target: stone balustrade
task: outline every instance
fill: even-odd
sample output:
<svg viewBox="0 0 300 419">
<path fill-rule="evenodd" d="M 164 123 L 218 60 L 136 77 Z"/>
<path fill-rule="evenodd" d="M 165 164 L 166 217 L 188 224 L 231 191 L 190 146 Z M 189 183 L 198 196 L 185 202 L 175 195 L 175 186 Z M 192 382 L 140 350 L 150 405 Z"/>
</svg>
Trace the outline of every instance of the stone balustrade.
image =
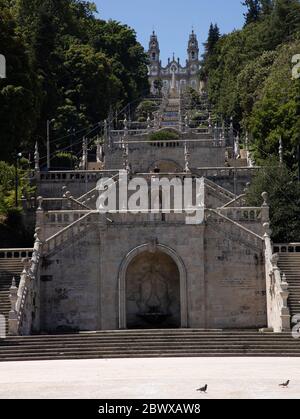
<svg viewBox="0 0 300 419">
<path fill-rule="evenodd" d="M 279 255 L 273 253 L 273 247 L 271 237 L 272 232 L 269 223 L 264 223 L 265 233 L 264 237 L 265 245 L 265 267 L 266 281 L 267 301 L 268 323 L 268 327 L 277 333 L 289 331 L 291 327 L 291 318 L 288 306 L 288 296 L 289 298 L 288 284 L 284 275 L 282 275 L 278 265 Z"/>
<path fill-rule="evenodd" d="M 63 210 L 61 211 L 49 211 L 44 213 L 45 221 L 48 224 L 66 224 L 73 223 L 84 217 L 85 215 L 90 213 L 90 210 Z"/>
<path fill-rule="evenodd" d="M 274 253 L 300 253 L 300 243 L 290 243 L 288 244 L 275 244 L 273 245 L 273 249 Z"/>
<path fill-rule="evenodd" d="M 79 171 L 75 170 L 73 171 L 59 171 L 41 172 L 39 176 L 39 180 L 43 182 L 43 181 L 58 182 L 64 181 L 68 182 L 70 181 L 83 182 L 96 182 L 101 178 L 106 176 L 108 177 L 116 173 L 116 170 L 110 170 L 104 171 L 106 170 L 96 171 L 97 170 L 91 171 Z"/>
<path fill-rule="evenodd" d="M 33 249 L 31 248 L 28 248 L 24 249 L 0 249 L 0 259 L 16 259 L 31 258 L 33 253 Z"/>
<path fill-rule="evenodd" d="M 20 278 L 19 288 L 16 287 L 16 283 L 14 279 L 10 290 L 11 311 L 10 309 L 8 324 L 10 336 L 26 335 L 30 335 L 34 328 L 39 329 L 38 301 L 37 300 L 39 285 L 40 264 L 43 244 L 40 238 L 40 228 L 37 228 L 35 235 L 35 242 L 33 250 L 25 249 L 25 251 L 29 256 L 23 259 L 24 268 Z"/>
<path fill-rule="evenodd" d="M 230 218 L 235 221 L 250 222 L 261 221 L 262 219 L 262 209 L 257 207 L 234 208 L 231 207 L 227 208 L 219 208 L 218 211 L 222 214 L 229 218 Z"/>
<path fill-rule="evenodd" d="M 48 256 L 53 252 L 66 243 L 73 243 L 75 239 L 81 235 L 89 228 L 93 226 L 93 221 L 99 220 L 99 213 L 96 211 L 88 211 L 84 213 L 77 212 L 71 211 L 70 214 L 75 213 L 71 216 L 76 220 L 52 236 L 47 239 L 44 244 L 43 251 L 44 256 Z M 53 223 L 58 219 L 59 213 L 52 212 L 55 215 Z M 96 219 L 92 218 L 96 216 Z"/>
</svg>

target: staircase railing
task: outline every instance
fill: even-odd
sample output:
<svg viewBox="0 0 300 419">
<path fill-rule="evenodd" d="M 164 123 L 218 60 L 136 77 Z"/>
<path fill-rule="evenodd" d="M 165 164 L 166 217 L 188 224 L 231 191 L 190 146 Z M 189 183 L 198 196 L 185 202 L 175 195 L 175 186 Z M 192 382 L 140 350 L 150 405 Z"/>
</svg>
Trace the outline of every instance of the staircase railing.
<svg viewBox="0 0 300 419">
<path fill-rule="evenodd" d="M 235 203 L 235 207 L 238 203 L 239 205 L 240 206 L 244 206 L 246 201 L 245 199 L 246 195 L 247 194 L 242 194 L 237 197 L 224 205 L 222 208 L 227 208 L 232 207 Z"/>
<path fill-rule="evenodd" d="M 224 198 L 228 199 L 232 201 L 235 197 L 235 195 L 231 192 L 225 189 L 213 182 L 206 178 L 205 179 L 205 183 L 208 187 L 224 197 Z"/>
<path fill-rule="evenodd" d="M 218 212 L 218 210 L 211 209 L 207 209 L 207 220 L 213 215 L 217 216 L 218 218 L 222 219 L 235 226 L 237 230 L 235 234 L 235 238 L 244 241 L 250 245 L 256 247 L 256 248 L 262 246 L 263 238 L 254 232 L 248 229 L 242 225 L 235 221 Z"/>
<path fill-rule="evenodd" d="M 31 259 L 23 259 L 24 265 L 24 269 L 21 275 L 19 286 L 17 289 L 15 279 L 13 279 L 13 283 L 10 289 L 10 294 L 11 310 L 9 314 L 8 325 L 9 335 L 13 336 L 24 335 L 30 335 L 34 328 L 39 329 L 39 312 L 37 304 L 38 297 L 36 298 L 39 293 L 39 286 L 40 264 L 43 244 L 39 237 L 40 229 L 37 227 L 35 237 L 35 242 Z"/>
<path fill-rule="evenodd" d="M 52 253 L 59 247 L 68 242 L 72 243 L 75 237 L 87 230 L 90 225 L 90 221 L 91 214 L 96 212 L 89 210 L 78 219 L 49 238 L 45 241 L 43 249 L 43 255 L 48 256 Z"/>
<path fill-rule="evenodd" d="M 76 200 L 76 202 L 85 206 L 89 206 L 87 205 L 98 196 L 98 194 L 97 185 L 96 187 L 92 189 L 80 197 L 79 196 Z M 112 179 L 113 181 L 119 177 L 119 173 L 110 178 L 110 183 Z"/>
<path fill-rule="evenodd" d="M 271 231 L 269 223 L 264 223 L 265 233 L 264 237 L 265 247 L 265 266 L 266 282 L 267 302 L 268 324 L 269 328 L 278 333 L 291 330 L 291 315 L 288 307 L 289 287 L 285 277 L 281 272 L 278 266 L 279 255 L 273 252 L 273 245 L 271 239 Z"/>
</svg>

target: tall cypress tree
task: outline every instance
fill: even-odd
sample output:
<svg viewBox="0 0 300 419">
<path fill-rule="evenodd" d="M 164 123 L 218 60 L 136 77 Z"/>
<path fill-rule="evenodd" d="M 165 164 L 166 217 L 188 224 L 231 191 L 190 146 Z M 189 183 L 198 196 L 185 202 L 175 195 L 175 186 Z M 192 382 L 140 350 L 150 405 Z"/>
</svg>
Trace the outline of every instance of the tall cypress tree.
<svg viewBox="0 0 300 419">
<path fill-rule="evenodd" d="M 261 2 L 258 0 L 245 0 L 242 4 L 244 5 L 243 6 L 247 7 L 247 11 L 244 15 L 245 17 L 246 25 L 250 23 L 255 22 L 260 18 L 261 8 Z"/>
</svg>

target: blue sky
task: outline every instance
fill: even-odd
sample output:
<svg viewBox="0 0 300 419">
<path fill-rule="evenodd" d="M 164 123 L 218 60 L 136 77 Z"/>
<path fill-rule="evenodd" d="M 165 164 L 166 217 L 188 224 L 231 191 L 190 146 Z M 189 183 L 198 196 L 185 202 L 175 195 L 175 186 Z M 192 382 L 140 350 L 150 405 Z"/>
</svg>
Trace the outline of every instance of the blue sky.
<svg viewBox="0 0 300 419">
<path fill-rule="evenodd" d="M 106 20 L 113 19 L 127 24 L 136 30 L 138 39 L 144 47 L 148 48 L 149 37 L 154 27 L 159 37 L 161 53 L 161 58 L 164 64 L 169 56 L 170 58 L 173 52 L 182 59 L 186 59 L 186 53 L 188 36 L 193 26 L 201 45 L 206 39 L 210 22 L 218 23 L 222 33 L 226 33 L 239 28 L 243 25 L 244 20 L 243 16 L 244 8 L 241 4 L 242 0 L 94 0 L 97 5 L 100 17 Z"/>
</svg>

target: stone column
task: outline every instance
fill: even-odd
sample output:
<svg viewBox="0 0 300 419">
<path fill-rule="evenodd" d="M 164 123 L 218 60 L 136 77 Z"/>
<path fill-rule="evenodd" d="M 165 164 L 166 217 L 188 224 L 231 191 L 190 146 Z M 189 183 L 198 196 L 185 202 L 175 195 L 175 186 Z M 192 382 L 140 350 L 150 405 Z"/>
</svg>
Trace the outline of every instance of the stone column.
<svg viewBox="0 0 300 419">
<path fill-rule="evenodd" d="M 38 180 L 40 179 L 40 170 L 39 159 L 40 159 L 38 147 L 38 143 L 36 141 L 35 148 L 34 158 L 35 166 L 35 175 Z"/>
<path fill-rule="evenodd" d="M 13 278 L 11 287 L 10 288 L 9 301 L 10 299 L 11 309 L 9 313 L 8 326 L 9 333 L 10 336 L 16 336 L 19 334 L 18 331 L 18 317 L 16 309 L 16 305 L 18 296 L 17 297 L 18 291 L 18 287 L 17 289 L 15 278 Z"/>
<path fill-rule="evenodd" d="M 263 192 L 262 195 L 263 201 L 264 201 L 261 208 L 261 222 L 263 225 L 270 222 L 270 210 L 268 200 L 268 194 L 267 192 Z"/>
</svg>

